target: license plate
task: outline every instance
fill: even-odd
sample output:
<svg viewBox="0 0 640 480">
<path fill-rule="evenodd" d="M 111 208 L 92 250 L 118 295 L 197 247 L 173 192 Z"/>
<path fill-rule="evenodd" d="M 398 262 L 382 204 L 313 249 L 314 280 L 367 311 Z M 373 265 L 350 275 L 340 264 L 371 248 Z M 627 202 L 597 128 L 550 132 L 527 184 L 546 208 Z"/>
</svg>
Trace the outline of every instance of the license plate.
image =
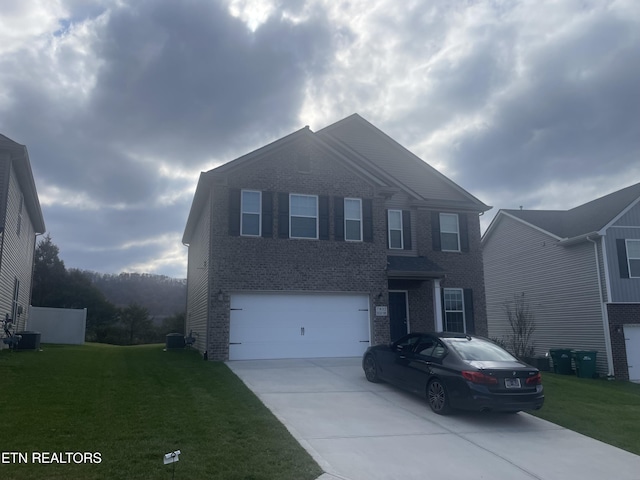
<svg viewBox="0 0 640 480">
<path fill-rule="evenodd" d="M 506 378 L 505 381 L 505 387 L 508 388 L 521 388 L 521 385 L 520 378 Z"/>
</svg>

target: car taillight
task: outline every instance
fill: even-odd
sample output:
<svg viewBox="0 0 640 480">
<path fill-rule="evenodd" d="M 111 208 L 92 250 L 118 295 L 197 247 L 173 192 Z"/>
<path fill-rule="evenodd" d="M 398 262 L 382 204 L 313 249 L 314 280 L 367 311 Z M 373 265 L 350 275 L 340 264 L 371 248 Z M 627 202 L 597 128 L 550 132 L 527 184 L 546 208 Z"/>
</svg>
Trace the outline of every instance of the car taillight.
<svg viewBox="0 0 640 480">
<path fill-rule="evenodd" d="M 531 377 L 527 378 L 526 383 L 528 385 L 537 385 L 541 384 L 541 375 L 542 374 L 538 373 L 537 374 Z"/>
<path fill-rule="evenodd" d="M 498 379 L 494 377 L 490 376 L 478 371 L 462 371 L 462 376 L 467 380 L 473 383 L 490 385 L 494 385 L 498 384 Z"/>
</svg>

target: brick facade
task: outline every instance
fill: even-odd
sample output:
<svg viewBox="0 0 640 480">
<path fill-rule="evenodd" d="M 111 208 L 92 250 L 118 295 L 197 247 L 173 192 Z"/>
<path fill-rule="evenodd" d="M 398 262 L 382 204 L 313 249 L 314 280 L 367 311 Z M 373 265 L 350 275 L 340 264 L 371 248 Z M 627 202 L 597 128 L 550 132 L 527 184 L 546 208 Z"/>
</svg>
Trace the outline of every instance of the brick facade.
<svg viewBox="0 0 640 480">
<path fill-rule="evenodd" d="M 616 379 L 627 380 L 629 379 L 628 371 L 627 356 L 624 329 L 624 324 L 640 324 L 640 304 L 607 304 L 607 309 L 609 321 L 611 344 L 614 368 L 614 374 Z"/>
<path fill-rule="evenodd" d="M 407 290 L 411 331 L 431 331 L 435 329 L 434 280 L 389 280 L 387 276 L 387 257 L 391 252 L 387 248 L 387 213 L 389 194 L 376 177 L 350 164 L 337 154 L 322 146 L 312 135 L 303 133 L 260 155 L 208 172 L 211 206 L 208 321 L 206 349 L 210 360 L 225 360 L 229 358 L 230 302 L 232 294 L 244 292 L 348 293 L 366 294 L 369 298 L 371 345 L 390 341 L 390 320 L 388 316 L 377 316 L 375 306 L 388 306 L 388 290 Z M 431 237 L 431 210 L 421 206 L 412 205 L 409 198 L 403 209 L 412 210 L 414 237 L 417 244 L 411 254 L 427 257 L 441 267 L 446 277 L 442 281 L 442 287 L 473 289 L 473 299 L 475 332 L 485 336 L 487 331 L 484 292 L 484 281 L 478 212 L 466 212 L 469 237 L 469 251 L 448 253 L 433 251 Z M 329 200 L 329 239 L 321 240 L 280 238 L 278 232 L 280 193 L 327 196 Z M 230 192 L 242 189 L 269 192 L 272 198 L 272 234 L 266 237 L 239 236 L 230 232 Z M 371 200 L 373 241 L 352 242 L 336 239 L 334 209 L 335 197 L 351 197 Z"/>
</svg>

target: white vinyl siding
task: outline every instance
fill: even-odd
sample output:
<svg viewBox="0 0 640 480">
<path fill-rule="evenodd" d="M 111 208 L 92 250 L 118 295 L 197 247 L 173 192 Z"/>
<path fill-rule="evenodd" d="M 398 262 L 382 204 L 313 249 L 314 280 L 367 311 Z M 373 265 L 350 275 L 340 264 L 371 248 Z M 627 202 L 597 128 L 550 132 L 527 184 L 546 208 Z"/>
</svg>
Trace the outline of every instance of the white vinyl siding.
<svg viewBox="0 0 640 480">
<path fill-rule="evenodd" d="M 344 208 L 345 224 L 344 228 L 345 236 L 345 240 L 350 241 L 362 241 L 362 200 L 355 198 L 345 198 L 344 203 Z"/>
<path fill-rule="evenodd" d="M 209 274 L 211 270 L 210 259 L 210 246 L 211 212 L 210 201 L 207 201 L 194 230 L 188 250 L 187 295 L 186 335 L 192 330 L 196 339 L 195 347 L 202 352 L 206 351 L 207 323 L 209 316 L 209 306 L 210 302 L 209 293 Z"/>
<path fill-rule="evenodd" d="M 629 273 L 630 278 L 640 278 L 640 240 L 626 240 L 626 246 L 627 258 Z"/>
<path fill-rule="evenodd" d="M 246 236 L 261 236 L 261 191 L 242 190 L 241 197 L 241 235 Z"/>
<path fill-rule="evenodd" d="M 454 332 L 465 333 L 466 331 L 464 312 L 464 299 L 463 290 L 458 288 L 446 288 L 443 290 L 444 302 L 444 330 L 448 332 Z"/>
<path fill-rule="evenodd" d="M 440 227 L 441 249 L 443 251 L 460 251 L 459 219 L 457 214 L 440 213 Z"/>
<path fill-rule="evenodd" d="M 295 238 L 318 239 L 318 197 L 313 195 L 308 195 L 290 194 L 290 238 Z"/>
<path fill-rule="evenodd" d="M 2 259 L 0 273 L 0 312 L 12 315 L 20 305 L 23 313 L 14 319 L 15 331 L 24 330 L 28 325 L 28 307 L 30 303 L 33 264 L 35 248 L 35 232 L 29 212 L 24 203 L 24 197 L 13 168 L 9 168 L 9 176 L 7 185 L 8 189 L 5 224 L 17 226 L 20 217 L 20 233 L 17 228 L 6 228 L 2 234 Z M 16 280 L 19 285 L 16 297 Z M 20 207 L 22 202 L 22 212 Z"/>
<path fill-rule="evenodd" d="M 403 235 L 402 214 L 402 210 L 388 210 L 388 239 L 389 249 L 403 249 Z"/>
</svg>

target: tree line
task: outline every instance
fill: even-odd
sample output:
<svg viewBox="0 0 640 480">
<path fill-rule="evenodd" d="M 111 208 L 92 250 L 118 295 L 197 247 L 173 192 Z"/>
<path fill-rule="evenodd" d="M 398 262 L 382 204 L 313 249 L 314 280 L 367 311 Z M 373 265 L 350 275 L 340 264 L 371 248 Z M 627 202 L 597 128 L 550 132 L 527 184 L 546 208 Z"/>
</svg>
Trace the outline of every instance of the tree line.
<svg viewBox="0 0 640 480">
<path fill-rule="evenodd" d="M 59 249 L 48 234 L 38 243 L 35 254 L 32 299 L 32 306 L 66 308 L 87 308 L 86 341 L 124 345 L 165 342 L 166 334 L 173 332 L 184 333 L 186 288 L 185 281 L 163 276 L 144 274 L 131 274 L 109 275 L 75 269 L 67 269 L 59 256 Z"/>
</svg>

